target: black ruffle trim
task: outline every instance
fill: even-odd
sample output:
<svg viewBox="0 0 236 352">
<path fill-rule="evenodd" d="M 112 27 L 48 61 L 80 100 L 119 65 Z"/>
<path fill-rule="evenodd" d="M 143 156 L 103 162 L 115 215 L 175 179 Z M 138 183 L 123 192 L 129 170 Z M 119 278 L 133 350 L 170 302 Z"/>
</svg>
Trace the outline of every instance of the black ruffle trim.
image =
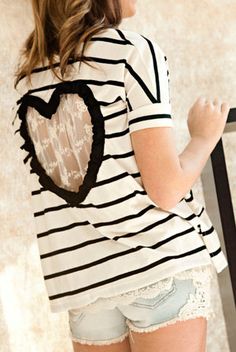
<svg viewBox="0 0 236 352">
<path fill-rule="evenodd" d="M 95 98 L 90 88 L 85 84 L 79 80 L 59 83 L 54 90 L 48 103 L 39 97 L 31 95 L 27 93 L 16 103 L 20 105 L 17 112 L 20 120 L 21 120 L 20 130 L 20 134 L 23 138 L 25 142 L 21 148 L 27 151 L 28 154 L 24 161 L 26 163 L 30 157 L 31 158 L 30 165 L 33 173 L 36 173 L 39 177 L 39 183 L 46 189 L 56 194 L 72 206 L 77 207 L 86 197 L 96 181 L 97 175 L 98 172 L 103 159 L 104 147 L 104 138 L 105 134 L 104 125 L 104 118 L 101 112 L 100 106 L 98 102 Z M 26 118 L 28 107 L 34 107 L 43 117 L 50 119 L 57 109 L 60 103 L 60 96 L 63 94 L 71 94 L 78 94 L 84 101 L 88 108 L 91 117 L 93 134 L 92 146 L 86 174 L 78 192 L 69 191 L 58 186 L 54 182 L 46 173 L 45 169 L 41 165 L 37 158 L 33 142 L 32 141 L 28 132 Z"/>
</svg>

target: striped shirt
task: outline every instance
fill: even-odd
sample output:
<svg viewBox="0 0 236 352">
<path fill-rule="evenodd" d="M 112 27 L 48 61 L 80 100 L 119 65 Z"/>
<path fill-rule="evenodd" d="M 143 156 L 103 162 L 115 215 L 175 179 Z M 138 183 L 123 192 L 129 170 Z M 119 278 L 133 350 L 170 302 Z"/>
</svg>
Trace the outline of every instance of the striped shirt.
<svg viewBox="0 0 236 352">
<path fill-rule="evenodd" d="M 192 190 L 170 211 L 164 211 L 150 199 L 144 188 L 131 143 L 130 133 L 145 128 L 168 126 L 173 128 L 169 89 L 169 75 L 167 58 L 157 43 L 135 32 L 112 27 L 92 36 L 84 54 L 95 68 L 75 60 L 69 62 L 67 82 L 61 82 L 52 72 L 48 66 L 34 68 L 31 87 L 23 77 L 18 87 L 21 96 L 17 104 L 17 113 L 13 123 L 16 141 L 21 148 L 24 164 L 29 165 L 32 188 L 32 201 L 43 276 L 52 312 L 57 312 L 82 307 L 93 302 L 100 297 L 109 297 L 142 287 L 199 265 L 213 264 L 219 274 L 228 264 L 220 245 L 218 236 L 204 208 L 194 197 Z M 65 129 L 69 118 L 69 110 L 63 110 L 62 97 L 77 97 L 84 102 L 90 114 L 93 133 L 91 151 L 87 167 L 82 175 L 80 187 L 74 189 L 67 187 L 62 177 L 60 185 L 51 175 L 46 161 L 42 162 L 32 132 L 34 127 L 29 128 L 29 121 L 34 119 L 33 111 L 48 124 L 64 111 L 62 122 Z M 75 104 L 71 103 L 71 115 L 79 113 Z M 55 136 L 56 125 L 52 123 L 50 127 Z"/>
</svg>

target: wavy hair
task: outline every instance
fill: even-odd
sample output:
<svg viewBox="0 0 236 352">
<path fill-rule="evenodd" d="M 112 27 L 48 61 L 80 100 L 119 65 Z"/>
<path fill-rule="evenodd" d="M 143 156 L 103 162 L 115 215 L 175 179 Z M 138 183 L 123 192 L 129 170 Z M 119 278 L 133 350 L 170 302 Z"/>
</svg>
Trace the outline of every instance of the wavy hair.
<svg viewBox="0 0 236 352">
<path fill-rule="evenodd" d="M 29 81 L 33 70 L 38 64 L 45 65 L 45 59 L 48 59 L 49 66 L 57 77 L 62 81 L 66 71 L 67 65 L 70 59 L 88 63 L 84 55 L 85 46 L 91 37 L 95 34 L 107 28 L 116 27 L 121 23 L 122 17 L 122 12 L 120 0 L 31 0 L 34 18 L 34 29 L 27 39 L 21 51 L 22 64 L 19 63 L 16 73 L 15 88 L 23 77 L 27 77 Z M 57 62 L 54 56 L 59 56 L 60 77 L 56 71 L 54 64 Z"/>
</svg>

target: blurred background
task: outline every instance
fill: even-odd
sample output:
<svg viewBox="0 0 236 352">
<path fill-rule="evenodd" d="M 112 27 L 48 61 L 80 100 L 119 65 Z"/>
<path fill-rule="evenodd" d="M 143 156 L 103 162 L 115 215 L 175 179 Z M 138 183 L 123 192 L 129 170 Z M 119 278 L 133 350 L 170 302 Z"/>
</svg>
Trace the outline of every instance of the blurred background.
<svg viewBox="0 0 236 352">
<path fill-rule="evenodd" d="M 12 117 L 11 109 L 18 97 L 13 88 L 13 77 L 21 46 L 32 28 L 30 0 L 0 0 L 0 41 L 2 45 L 0 53 L 0 209 L 0 239 L 1 243 L 0 262 L 0 352 L 72 352 L 72 346 L 68 333 L 68 319 L 67 312 L 51 314 L 42 276 L 30 199 L 29 176 L 21 161 L 19 151 L 13 142 L 11 125 Z M 230 103 L 231 107 L 236 107 L 236 50 L 235 42 L 236 24 L 236 1 L 230 0 L 161 0 L 139 0 L 135 17 L 123 20 L 121 28 L 136 31 L 157 42 L 168 58 L 170 76 L 170 91 L 172 107 L 172 113 L 176 128 L 177 149 L 181 152 L 189 138 L 186 122 L 188 111 L 200 94 L 212 98 L 218 96 Z M 216 317 L 208 323 L 207 352 L 229 352 L 229 339 L 227 335 L 226 322 L 222 307 L 222 298 L 220 293 L 218 277 L 216 275 L 212 287 L 212 299 Z M 234 145 L 235 132 L 223 137 L 227 157 L 226 161 L 230 179 L 230 184 L 234 207 L 236 209 L 236 162 Z M 201 180 L 199 178 L 193 189 L 197 198 L 204 204 L 205 200 Z"/>
</svg>

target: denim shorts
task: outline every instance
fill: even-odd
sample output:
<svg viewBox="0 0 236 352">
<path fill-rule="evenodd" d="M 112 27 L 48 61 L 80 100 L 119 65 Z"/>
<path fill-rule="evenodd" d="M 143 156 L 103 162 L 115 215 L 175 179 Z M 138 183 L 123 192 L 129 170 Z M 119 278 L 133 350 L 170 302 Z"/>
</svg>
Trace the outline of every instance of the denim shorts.
<svg viewBox="0 0 236 352">
<path fill-rule="evenodd" d="M 69 334 L 71 339 L 82 344 L 95 345 L 106 345 L 123 341 L 130 333 L 132 340 L 132 331 L 143 333 L 144 332 L 150 332 L 176 322 L 199 317 L 205 317 L 207 320 L 214 315 L 211 304 L 210 293 L 210 283 L 206 284 L 206 280 L 201 285 L 201 278 L 199 278 L 198 284 L 192 279 L 187 278 L 183 279 L 179 279 L 173 275 L 172 286 L 167 290 L 160 291 L 154 298 L 145 298 L 139 297 L 129 304 L 118 304 L 114 309 L 105 309 L 95 312 L 89 312 L 77 310 L 69 310 Z"/>
</svg>

